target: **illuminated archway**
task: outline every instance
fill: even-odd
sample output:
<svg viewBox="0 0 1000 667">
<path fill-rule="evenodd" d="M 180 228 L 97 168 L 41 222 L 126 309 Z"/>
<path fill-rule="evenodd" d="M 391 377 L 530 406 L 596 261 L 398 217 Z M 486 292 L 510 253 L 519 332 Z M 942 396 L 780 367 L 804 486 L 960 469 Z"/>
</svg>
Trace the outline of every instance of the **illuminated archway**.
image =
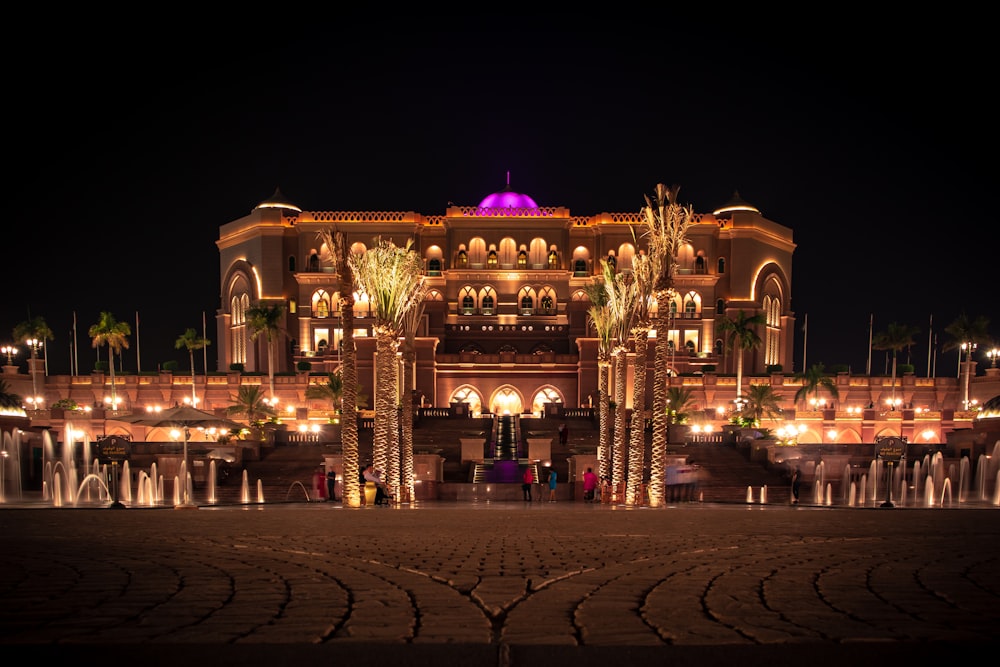
<svg viewBox="0 0 1000 667">
<path fill-rule="evenodd" d="M 517 415 L 522 413 L 523 409 L 523 401 L 521 396 L 517 389 L 510 385 L 506 385 L 496 390 L 490 400 L 491 412 L 497 415 Z"/>
</svg>

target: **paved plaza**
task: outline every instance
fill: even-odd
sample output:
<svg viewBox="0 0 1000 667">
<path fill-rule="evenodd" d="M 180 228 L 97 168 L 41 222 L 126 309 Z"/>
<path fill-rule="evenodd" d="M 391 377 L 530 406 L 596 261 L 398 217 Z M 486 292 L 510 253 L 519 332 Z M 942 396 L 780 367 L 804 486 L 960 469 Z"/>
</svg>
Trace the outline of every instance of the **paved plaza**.
<svg viewBox="0 0 1000 667">
<path fill-rule="evenodd" d="M 125 660 L 145 665 L 231 663 L 245 665 L 323 664 L 468 665 L 784 664 L 849 666 L 910 660 L 922 664 L 969 659 L 994 661 L 1000 644 L 1000 511 L 986 509 L 839 508 L 690 503 L 657 509 L 575 503 L 424 503 L 395 507 L 345 508 L 335 503 L 297 503 L 192 509 L 0 508 L 4 566 L 0 571 L 0 643 L 35 657 L 79 665 Z"/>
</svg>

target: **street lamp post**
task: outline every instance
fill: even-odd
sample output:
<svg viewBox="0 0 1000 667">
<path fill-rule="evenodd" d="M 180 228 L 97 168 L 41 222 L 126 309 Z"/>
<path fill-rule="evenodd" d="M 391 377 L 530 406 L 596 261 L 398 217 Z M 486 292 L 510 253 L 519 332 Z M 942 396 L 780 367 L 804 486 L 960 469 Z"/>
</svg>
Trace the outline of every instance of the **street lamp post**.
<svg viewBox="0 0 1000 667">
<path fill-rule="evenodd" d="M 35 361 L 37 358 L 38 350 L 43 347 L 43 341 L 35 338 L 30 338 L 24 341 L 29 348 L 31 353 L 29 364 L 29 371 L 32 377 L 33 393 L 36 398 L 38 395 L 37 387 L 36 366 Z"/>
<path fill-rule="evenodd" d="M 969 411 L 970 402 L 969 397 L 970 383 L 970 379 L 972 367 L 972 353 L 977 349 L 977 343 L 969 341 L 971 342 L 964 342 L 961 344 L 961 348 L 966 354 L 966 370 L 964 388 L 964 406 L 966 411 Z"/>
<path fill-rule="evenodd" d="M 996 348 L 992 348 L 986 352 L 987 357 L 991 360 L 991 368 L 997 368 L 997 357 L 1000 356 L 1000 349 Z"/>
<path fill-rule="evenodd" d="M 7 354 L 8 366 L 13 365 L 12 357 L 17 354 L 18 350 L 15 346 L 11 345 L 5 345 L 0 348 L 0 353 Z"/>
</svg>

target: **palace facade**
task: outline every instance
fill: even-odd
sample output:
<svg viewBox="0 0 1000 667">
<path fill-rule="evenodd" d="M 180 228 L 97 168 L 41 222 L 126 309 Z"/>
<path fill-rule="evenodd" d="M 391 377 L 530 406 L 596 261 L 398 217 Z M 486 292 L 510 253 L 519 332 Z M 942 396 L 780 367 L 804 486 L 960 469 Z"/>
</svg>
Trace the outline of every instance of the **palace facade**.
<svg viewBox="0 0 1000 667">
<path fill-rule="evenodd" d="M 212 348 L 218 352 L 217 371 L 199 375 L 181 371 L 116 375 L 113 393 L 110 376 L 100 371 L 74 376 L 47 376 L 43 357 L 29 359 L 27 375 L 10 363 L 2 368 L 10 392 L 33 398 L 16 427 L 51 430 L 59 440 L 71 422 L 80 439 L 93 441 L 104 435 L 126 435 L 136 441 L 166 441 L 166 429 L 142 429 L 115 417 L 196 400 L 198 408 L 224 415 L 242 385 L 268 383 L 267 337 L 252 338 L 245 314 L 252 305 L 281 305 L 285 312 L 280 326 L 287 334 L 275 359 L 275 397 L 283 423 L 304 442 L 324 442 L 323 428 L 333 417 L 329 403 L 305 397 L 310 384 L 324 382 L 340 365 L 339 278 L 319 232 L 342 231 L 353 251 L 362 252 L 382 237 L 404 247 L 409 240 L 421 257 L 429 290 L 416 339 L 414 406 L 451 415 L 514 414 L 536 417 L 558 416 L 567 410 L 586 411 L 598 404 L 598 344 L 589 321 L 586 288 L 598 278 L 603 259 L 625 272 L 644 249 L 640 211 L 574 217 L 567 208 L 542 206 L 508 186 L 471 206 L 449 206 L 441 216 L 411 212 L 303 211 L 277 191 L 246 216 L 219 226 L 220 302 Z M 791 232 L 736 195 L 712 213 L 696 213 L 679 258 L 675 296 L 669 307 L 670 385 L 691 390 L 691 429 L 719 429 L 728 422 L 737 396 L 734 355 L 725 351 L 719 323 L 740 313 L 765 315 L 760 347 L 744 354 L 743 385 L 769 383 L 780 399 L 783 425 L 766 420 L 765 427 L 795 427 L 799 443 L 872 443 L 876 437 L 903 437 L 914 443 L 944 443 L 951 433 L 972 428 L 978 412 L 963 407 L 981 405 L 1000 394 L 1000 370 L 994 365 L 978 375 L 974 359 L 959 378 L 836 374 L 839 398 L 807 404 L 794 400 L 803 380 L 792 372 L 795 319 L 790 302 L 794 242 Z M 363 294 L 355 294 L 355 334 L 360 392 L 371 403 L 375 393 L 371 310 Z M 65 412 L 54 405 L 65 398 L 86 409 Z M 652 386 L 654 367 L 647 361 L 647 388 Z M 643 411 L 648 416 L 653 393 L 648 390 Z M 192 440 L 211 440 L 211 434 L 192 433 Z M 637 409 L 630 394 L 626 407 Z"/>
<path fill-rule="evenodd" d="M 293 371 L 305 360 L 313 371 L 336 371 L 343 334 L 339 306 L 339 283 L 329 249 L 321 243 L 320 231 L 343 232 L 352 252 L 363 252 L 381 237 L 403 247 L 409 242 L 422 259 L 429 289 L 416 339 L 417 354 L 413 382 L 420 404 L 433 406 L 467 403 L 471 413 L 541 414 L 547 404 L 585 408 L 597 403 L 597 341 L 588 319 L 587 287 L 599 277 L 605 259 L 619 271 L 630 271 L 635 254 L 645 252 L 640 211 L 576 216 L 567 208 L 540 206 L 529 196 L 514 191 L 508 186 L 484 198 L 478 205 L 448 207 L 442 215 L 426 215 L 409 211 L 303 211 L 277 191 L 242 218 L 221 226 L 219 241 L 222 303 L 217 317 L 218 365 L 220 371 L 240 363 L 246 371 L 267 371 L 266 337 L 253 341 L 244 315 L 251 305 L 280 306 L 286 311 L 282 328 L 288 335 L 276 371 Z M 759 333 L 763 344 L 744 358 L 744 374 L 763 374 L 767 368 L 792 369 L 794 317 L 790 307 L 792 257 L 795 247 L 790 229 L 766 218 L 736 193 L 731 201 L 711 213 L 696 213 L 678 260 L 675 298 L 668 304 L 652 304 L 670 309 L 671 376 L 734 371 L 734 358 L 726 353 L 719 323 L 743 310 L 747 316 L 764 314 L 767 323 Z M 355 337 L 362 395 L 374 396 L 374 339 L 366 294 L 354 294 Z"/>
</svg>

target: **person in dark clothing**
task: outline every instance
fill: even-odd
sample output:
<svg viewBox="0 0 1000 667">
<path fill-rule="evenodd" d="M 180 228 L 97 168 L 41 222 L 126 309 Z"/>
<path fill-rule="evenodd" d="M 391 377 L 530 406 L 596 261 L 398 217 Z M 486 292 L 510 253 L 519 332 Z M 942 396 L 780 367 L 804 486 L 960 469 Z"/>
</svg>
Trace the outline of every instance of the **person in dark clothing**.
<svg viewBox="0 0 1000 667">
<path fill-rule="evenodd" d="M 335 495 L 336 479 L 336 474 L 333 469 L 329 469 L 326 474 L 327 496 L 328 501 L 332 502 L 337 500 Z"/>
<path fill-rule="evenodd" d="M 792 484 L 791 488 L 792 494 L 792 504 L 798 504 L 800 492 L 801 474 L 799 467 L 795 466 L 792 476 Z"/>
</svg>

